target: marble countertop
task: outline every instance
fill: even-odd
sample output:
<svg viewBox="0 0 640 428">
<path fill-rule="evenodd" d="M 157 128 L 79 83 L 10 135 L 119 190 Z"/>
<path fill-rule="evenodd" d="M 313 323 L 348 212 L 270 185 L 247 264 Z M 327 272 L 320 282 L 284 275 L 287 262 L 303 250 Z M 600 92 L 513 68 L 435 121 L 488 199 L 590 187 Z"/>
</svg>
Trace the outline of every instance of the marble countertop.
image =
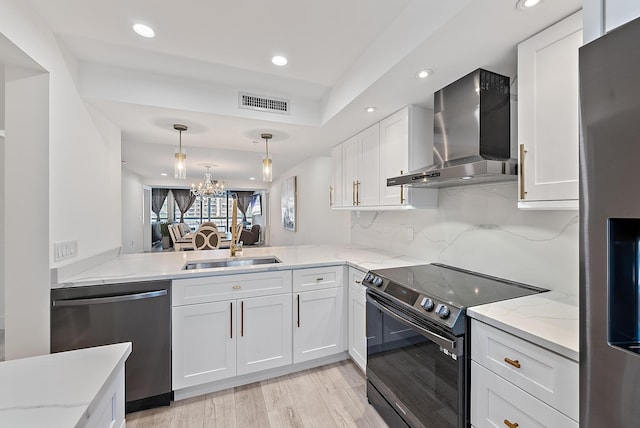
<svg viewBox="0 0 640 428">
<path fill-rule="evenodd" d="M 64 280 L 58 284 L 53 284 L 52 288 L 70 287 L 154 280 L 187 278 L 202 276 L 211 276 L 236 273 L 256 272 L 313 267 L 334 264 L 347 264 L 365 271 L 376 269 L 428 263 L 428 261 L 402 256 L 381 251 L 343 246 L 317 245 L 266 247 L 245 248 L 240 258 L 275 256 L 283 263 L 192 270 L 186 271 L 182 269 L 186 262 L 230 259 L 228 250 L 187 251 L 133 254 L 122 255 Z"/>
<path fill-rule="evenodd" d="M 579 311 L 577 297 L 552 291 L 545 293 L 534 295 L 468 308 L 467 312 L 471 317 L 529 341 L 573 360 L 579 363 Z"/>
<path fill-rule="evenodd" d="M 33 427 L 72 427 L 77 425 L 108 382 L 116 375 L 117 369 L 124 362 L 131 352 L 131 342 L 117 344 L 8 361 L 0 363 L 0 426 L 28 428 Z"/>
</svg>

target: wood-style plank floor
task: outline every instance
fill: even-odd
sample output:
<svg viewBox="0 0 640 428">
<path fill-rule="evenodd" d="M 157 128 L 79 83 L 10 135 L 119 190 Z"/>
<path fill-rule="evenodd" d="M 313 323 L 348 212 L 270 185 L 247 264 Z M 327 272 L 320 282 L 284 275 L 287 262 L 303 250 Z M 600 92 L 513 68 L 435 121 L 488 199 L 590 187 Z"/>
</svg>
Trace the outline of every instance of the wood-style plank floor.
<svg viewBox="0 0 640 428">
<path fill-rule="evenodd" d="M 262 428 L 301 427 L 388 427 L 367 401 L 365 390 L 365 376 L 350 360 L 337 363 L 301 372 L 172 403 L 172 406 L 153 409 L 130 414 L 126 418 L 127 428 L 157 428 L 161 427 L 182 428 L 235 428 L 258 427 Z"/>
</svg>

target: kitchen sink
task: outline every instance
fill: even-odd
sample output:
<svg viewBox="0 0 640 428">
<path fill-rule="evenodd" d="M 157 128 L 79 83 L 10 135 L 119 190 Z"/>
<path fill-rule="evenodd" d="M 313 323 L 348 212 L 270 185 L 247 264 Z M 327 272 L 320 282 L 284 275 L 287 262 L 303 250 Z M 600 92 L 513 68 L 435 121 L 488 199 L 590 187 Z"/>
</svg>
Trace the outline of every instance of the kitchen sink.
<svg viewBox="0 0 640 428">
<path fill-rule="evenodd" d="M 282 263 L 277 257 L 265 257 L 261 258 L 244 258 L 223 260 L 191 262 L 187 263 L 183 266 L 182 270 L 207 269 L 211 268 L 230 267 L 245 266 Z"/>
</svg>

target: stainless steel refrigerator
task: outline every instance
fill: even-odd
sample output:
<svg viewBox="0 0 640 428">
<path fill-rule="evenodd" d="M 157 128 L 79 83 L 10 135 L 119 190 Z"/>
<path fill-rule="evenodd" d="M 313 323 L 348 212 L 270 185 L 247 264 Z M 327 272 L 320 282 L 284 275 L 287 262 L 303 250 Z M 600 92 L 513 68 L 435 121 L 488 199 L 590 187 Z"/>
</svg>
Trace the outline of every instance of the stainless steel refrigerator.
<svg viewBox="0 0 640 428">
<path fill-rule="evenodd" d="M 627 24 L 580 48 L 580 97 L 582 136 L 580 145 L 580 426 L 587 428 L 640 427 L 640 19 Z"/>
</svg>

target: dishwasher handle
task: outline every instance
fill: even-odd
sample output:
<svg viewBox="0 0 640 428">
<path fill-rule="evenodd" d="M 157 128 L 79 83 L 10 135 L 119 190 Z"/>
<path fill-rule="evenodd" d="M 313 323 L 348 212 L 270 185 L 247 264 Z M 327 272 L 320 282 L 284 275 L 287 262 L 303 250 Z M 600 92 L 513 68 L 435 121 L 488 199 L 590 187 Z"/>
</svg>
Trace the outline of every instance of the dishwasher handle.
<svg viewBox="0 0 640 428">
<path fill-rule="evenodd" d="M 61 300 L 55 300 L 52 302 L 52 306 L 57 307 L 83 306 L 88 305 L 114 303 L 159 297 L 167 295 L 167 290 L 159 290 L 155 291 L 139 293 L 105 297 L 88 298 Z"/>
</svg>

